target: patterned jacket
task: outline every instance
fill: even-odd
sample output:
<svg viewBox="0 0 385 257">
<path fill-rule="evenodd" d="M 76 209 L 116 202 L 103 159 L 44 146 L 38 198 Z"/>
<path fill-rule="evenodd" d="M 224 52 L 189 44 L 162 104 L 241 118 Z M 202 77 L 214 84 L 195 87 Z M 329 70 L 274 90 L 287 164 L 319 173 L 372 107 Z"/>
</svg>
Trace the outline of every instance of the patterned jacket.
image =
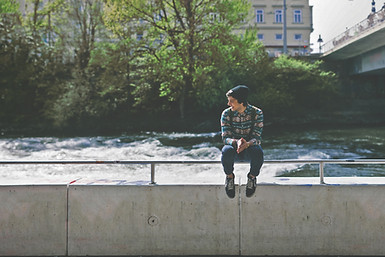
<svg viewBox="0 0 385 257">
<path fill-rule="evenodd" d="M 228 145 L 232 145 L 235 139 L 239 139 L 243 137 L 245 139 L 252 142 L 254 144 L 261 144 L 262 139 L 263 121 L 263 114 L 262 110 L 252 105 L 248 104 L 244 112 L 242 113 L 236 112 L 238 111 L 233 112 L 230 107 L 226 109 L 222 112 L 221 119 L 221 128 L 223 143 Z"/>
</svg>

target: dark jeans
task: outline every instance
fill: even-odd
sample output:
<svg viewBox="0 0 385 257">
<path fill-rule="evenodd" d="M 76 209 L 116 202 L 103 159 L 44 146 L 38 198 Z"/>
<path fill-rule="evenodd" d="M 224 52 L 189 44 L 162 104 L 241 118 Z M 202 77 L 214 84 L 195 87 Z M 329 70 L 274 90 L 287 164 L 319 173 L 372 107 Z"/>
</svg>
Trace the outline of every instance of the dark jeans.
<svg viewBox="0 0 385 257">
<path fill-rule="evenodd" d="M 239 154 L 238 154 L 233 146 L 229 145 L 225 145 L 222 149 L 222 155 L 221 160 L 224 170 L 227 175 L 232 174 L 234 169 L 234 161 L 250 161 L 250 174 L 254 176 L 258 176 L 264 161 L 264 156 L 262 147 L 259 145 L 253 145 L 247 148 Z"/>
</svg>

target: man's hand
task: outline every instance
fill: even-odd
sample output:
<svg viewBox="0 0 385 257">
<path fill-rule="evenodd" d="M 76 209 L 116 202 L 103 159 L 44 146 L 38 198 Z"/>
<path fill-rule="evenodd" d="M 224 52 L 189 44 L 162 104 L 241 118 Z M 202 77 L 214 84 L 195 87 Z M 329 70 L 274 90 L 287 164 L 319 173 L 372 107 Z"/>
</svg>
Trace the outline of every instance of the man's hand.
<svg viewBox="0 0 385 257">
<path fill-rule="evenodd" d="M 242 138 L 238 140 L 237 143 L 237 152 L 238 154 L 244 150 L 249 147 L 249 143 L 243 138 Z"/>
</svg>

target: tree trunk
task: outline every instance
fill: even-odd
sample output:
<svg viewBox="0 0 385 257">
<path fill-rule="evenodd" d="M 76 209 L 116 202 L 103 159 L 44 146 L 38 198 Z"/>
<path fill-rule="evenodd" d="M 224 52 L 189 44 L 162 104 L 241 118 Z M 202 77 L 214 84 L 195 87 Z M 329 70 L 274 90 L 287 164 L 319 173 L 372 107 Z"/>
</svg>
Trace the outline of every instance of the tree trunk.
<svg viewBox="0 0 385 257">
<path fill-rule="evenodd" d="M 183 119 L 185 118 L 185 99 L 186 85 L 184 85 L 186 84 L 182 85 L 181 92 L 179 100 L 179 104 L 180 118 Z"/>
</svg>

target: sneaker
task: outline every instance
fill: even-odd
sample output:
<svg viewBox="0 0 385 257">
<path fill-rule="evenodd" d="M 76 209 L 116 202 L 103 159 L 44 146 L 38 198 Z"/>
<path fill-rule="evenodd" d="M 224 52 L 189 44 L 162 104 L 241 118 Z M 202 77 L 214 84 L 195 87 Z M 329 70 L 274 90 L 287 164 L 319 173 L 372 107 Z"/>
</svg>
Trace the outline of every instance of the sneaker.
<svg viewBox="0 0 385 257">
<path fill-rule="evenodd" d="M 248 181 L 246 187 L 246 195 L 247 197 L 251 197 L 254 193 L 256 189 L 257 183 L 257 179 L 256 177 L 252 178 L 248 175 Z"/>
<path fill-rule="evenodd" d="M 234 179 L 235 181 L 235 176 L 234 173 L 232 178 L 230 178 L 226 176 L 225 186 L 225 190 L 228 197 L 230 198 L 234 198 L 235 196 L 235 186 Z"/>
</svg>

